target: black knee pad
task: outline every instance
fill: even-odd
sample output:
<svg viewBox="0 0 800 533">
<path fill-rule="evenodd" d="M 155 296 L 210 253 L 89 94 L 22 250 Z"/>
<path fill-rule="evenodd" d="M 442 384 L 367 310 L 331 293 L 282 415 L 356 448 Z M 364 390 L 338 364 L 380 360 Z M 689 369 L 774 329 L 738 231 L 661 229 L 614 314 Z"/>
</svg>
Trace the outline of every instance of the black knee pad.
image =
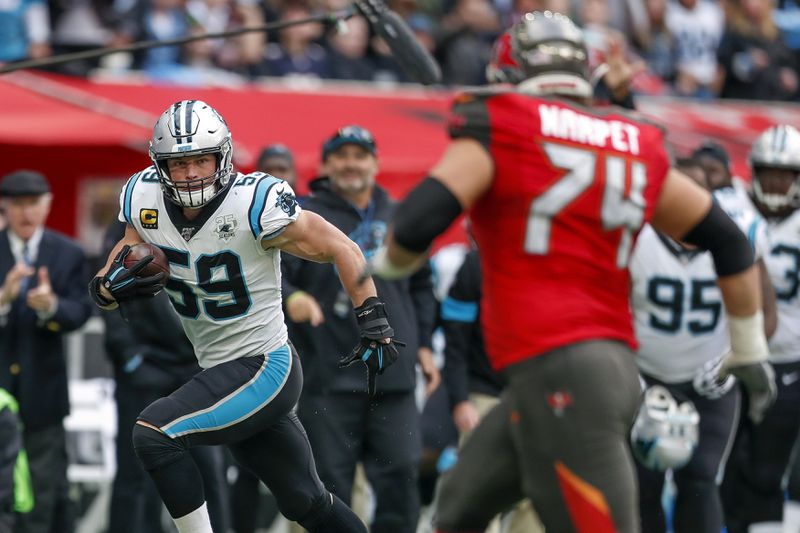
<svg viewBox="0 0 800 533">
<path fill-rule="evenodd" d="M 328 513 L 332 504 L 329 491 L 323 491 L 319 496 L 312 501 L 310 507 L 307 506 L 307 499 L 305 506 L 295 505 L 290 508 L 279 503 L 279 508 L 281 512 L 287 519 L 298 523 L 308 530 L 313 531 L 312 526 L 321 522 Z"/>
<path fill-rule="evenodd" d="M 181 459 L 187 451 L 179 440 L 173 440 L 162 432 L 140 424 L 135 423 L 132 433 L 132 439 L 135 452 L 145 470 L 150 471 L 173 463 Z"/>
<path fill-rule="evenodd" d="M 353 511 L 334 495 L 326 490 L 321 496 L 314 500 L 309 510 L 301 518 L 294 520 L 311 533 L 367 533 L 366 527 L 358 518 Z"/>
</svg>

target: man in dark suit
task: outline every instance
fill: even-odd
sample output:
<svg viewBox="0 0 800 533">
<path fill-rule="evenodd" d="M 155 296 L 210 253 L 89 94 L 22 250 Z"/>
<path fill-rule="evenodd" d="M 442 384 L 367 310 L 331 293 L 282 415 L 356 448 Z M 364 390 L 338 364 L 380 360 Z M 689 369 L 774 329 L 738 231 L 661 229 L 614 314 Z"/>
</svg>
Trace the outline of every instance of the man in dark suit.
<svg viewBox="0 0 800 533">
<path fill-rule="evenodd" d="M 30 171 L 16 171 L 0 179 L 0 193 L 8 225 L 0 234 L 0 334 L 0 385 L 17 398 L 24 427 L 23 441 L 28 455 L 35 502 L 33 512 L 18 517 L 17 533 L 69 533 L 66 442 L 63 421 L 69 410 L 66 364 L 62 336 L 82 326 L 90 316 L 92 307 L 84 286 L 89 276 L 85 255 L 77 245 L 64 236 L 44 228 L 52 200 L 49 184 L 42 174 Z"/>
</svg>

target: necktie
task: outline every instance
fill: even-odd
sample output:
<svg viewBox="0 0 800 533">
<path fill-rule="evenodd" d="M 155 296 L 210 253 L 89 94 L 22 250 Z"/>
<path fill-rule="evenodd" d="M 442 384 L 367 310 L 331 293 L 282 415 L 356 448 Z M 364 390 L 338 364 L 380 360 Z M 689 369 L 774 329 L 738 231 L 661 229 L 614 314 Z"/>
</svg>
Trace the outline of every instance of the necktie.
<svg viewBox="0 0 800 533">
<path fill-rule="evenodd" d="M 22 257 L 23 263 L 27 266 L 32 266 L 32 263 L 28 243 L 25 243 L 22 250 Z M 30 277 L 26 276 L 21 280 L 20 287 L 20 296 L 24 296 L 30 283 Z"/>
</svg>

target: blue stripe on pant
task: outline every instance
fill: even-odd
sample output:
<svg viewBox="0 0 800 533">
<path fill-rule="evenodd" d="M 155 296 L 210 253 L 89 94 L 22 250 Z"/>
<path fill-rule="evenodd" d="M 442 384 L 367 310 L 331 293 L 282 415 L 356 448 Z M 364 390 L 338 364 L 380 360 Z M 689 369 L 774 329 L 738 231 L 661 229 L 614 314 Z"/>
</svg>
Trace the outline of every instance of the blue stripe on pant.
<svg viewBox="0 0 800 533">
<path fill-rule="evenodd" d="M 171 438 L 177 437 L 193 433 L 219 430 L 235 424 L 257 412 L 270 402 L 279 393 L 289 376 L 292 365 L 292 357 L 288 345 L 284 346 L 267 354 L 259 371 L 246 383 L 208 408 L 185 415 L 162 427 L 162 431 Z"/>
</svg>

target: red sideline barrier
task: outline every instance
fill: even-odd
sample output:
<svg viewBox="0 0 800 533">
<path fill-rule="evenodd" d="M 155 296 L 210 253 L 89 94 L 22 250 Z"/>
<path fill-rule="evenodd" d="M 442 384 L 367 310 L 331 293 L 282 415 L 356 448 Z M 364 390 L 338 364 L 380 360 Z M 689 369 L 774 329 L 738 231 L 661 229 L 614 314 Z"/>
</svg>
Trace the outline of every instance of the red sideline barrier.
<svg viewBox="0 0 800 533">
<path fill-rule="evenodd" d="M 380 182 L 396 197 L 402 197 L 434 164 L 448 139 L 443 128 L 451 92 L 407 89 L 386 91 L 356 86 L 329 86 L 300 89 L 249 86 L 241 88 L 202 88 L 116 83 L 94 83 L 86 80 L 17 72 L 0 78 L 0 175 L 18 168 L 31 168 L 44 172 L 52 182 L 56 199 L 48 225 L 74 236 L 85 213 L 79 212 L 79 189 L 90 180 L 126 177 L 149 164 L 146 154 L 146 141 L 158 114 L 179 98 L 202 99 L 215 106 L 228 121 L 234 138 L 237 166 L 249 171 L 262 145 L 281 141 L 294 151 L 301 177 L 300 193 L 305 192 L 305 184 L 318 170 L 321 143 L 340 126 L 355 123 L 370 129 L 376 137 L 381 165 Z M 732 152 L 735 172 L 746 177 L 746 153 L 750 142 L 764 129 L 779 122 L 800 125 L 800 106 L 744 103 L 704 103 L 664 99 L 640 99 L 640 109 L 665 126 L 679 156 L 709 137 L 718 139 Z M 461 238 L 461 232 L 452 232 L 443 242 Z"/>
</svg>

